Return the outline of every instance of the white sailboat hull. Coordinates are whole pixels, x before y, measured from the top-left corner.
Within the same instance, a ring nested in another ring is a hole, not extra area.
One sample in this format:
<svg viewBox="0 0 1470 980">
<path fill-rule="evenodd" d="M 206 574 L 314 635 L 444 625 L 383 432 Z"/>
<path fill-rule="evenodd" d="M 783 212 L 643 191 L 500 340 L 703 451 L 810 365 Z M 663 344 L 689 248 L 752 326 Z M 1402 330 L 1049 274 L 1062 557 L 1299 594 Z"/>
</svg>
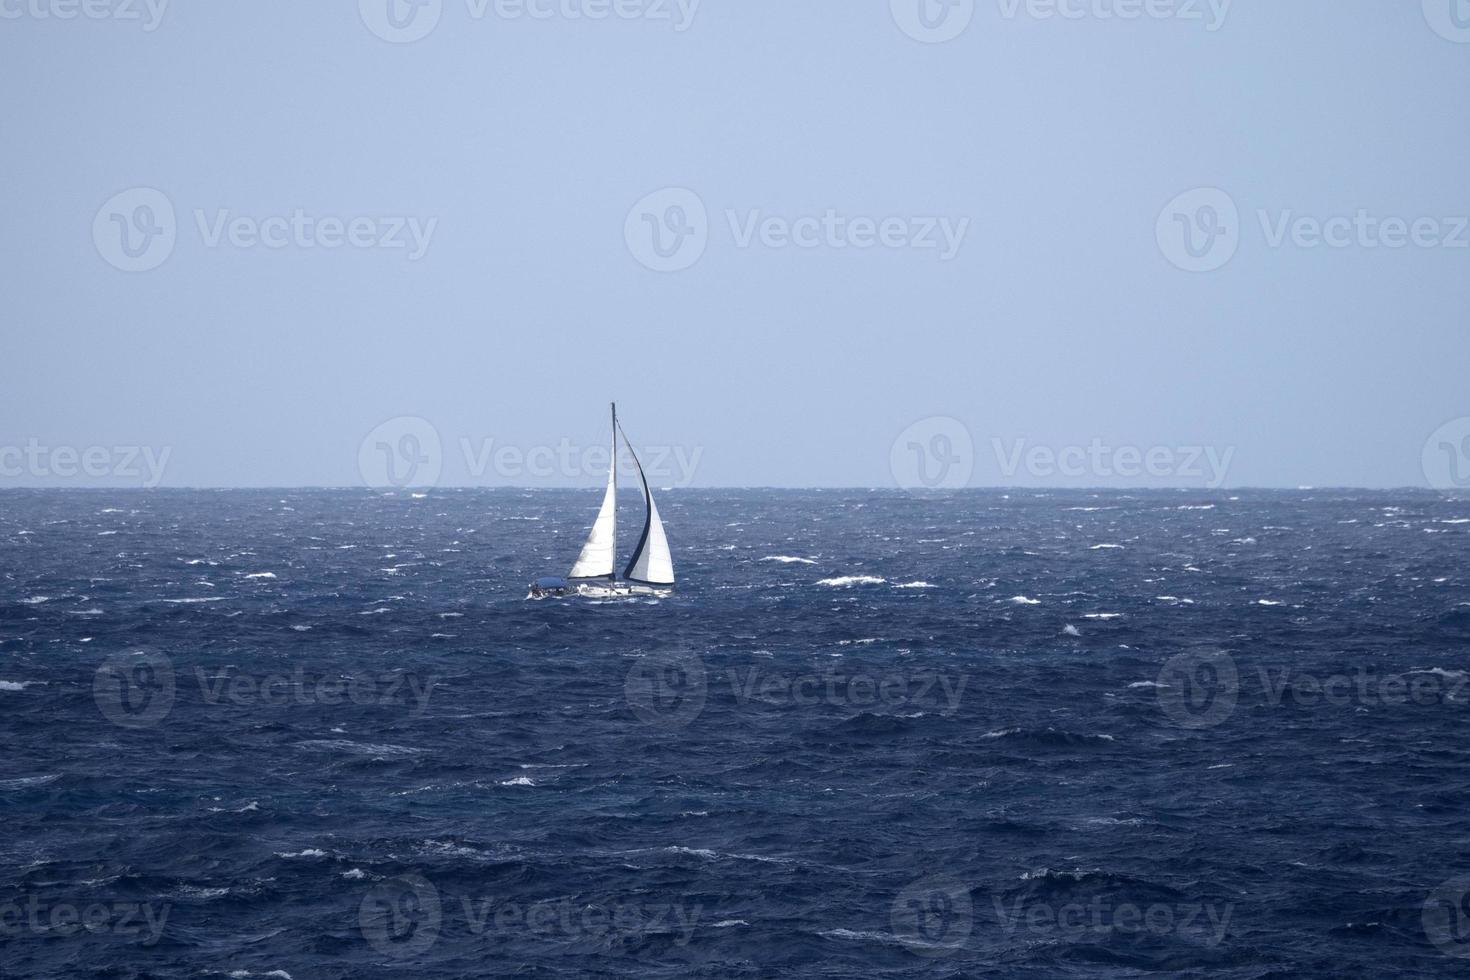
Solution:
<svg viewBox="0 0 1470 980">
<path fill-rule="evenodd" d="M 666 597 L 673 595 L 673 587 L 655 586 L 620 581 L 616 582 L 588 582 L 566 583 L 559 587 L 550 588 L 533 585 L 526 599 L 567 598 L 585 598 L 600 599 Z"/>
</svg>

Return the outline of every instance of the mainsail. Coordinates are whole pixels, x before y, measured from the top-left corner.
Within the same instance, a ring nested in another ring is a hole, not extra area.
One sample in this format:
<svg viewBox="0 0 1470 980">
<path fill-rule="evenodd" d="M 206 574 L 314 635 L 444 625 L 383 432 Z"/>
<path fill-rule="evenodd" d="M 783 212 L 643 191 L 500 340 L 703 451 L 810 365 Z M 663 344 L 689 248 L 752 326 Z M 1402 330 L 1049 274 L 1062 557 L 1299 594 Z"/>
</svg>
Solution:
<svg viewBox="0 0 1470 980">
<path fill-rule="evenodd" d="M 578 560 L 568 575 L 569 579 L 607 578 L 612 579 L 616 578 L 615 559 L 616 544 L 617 462 L 617 436 L 618 428 L 615 403 L 612 407 L 613 429 L 612 451 L 607 488 L 596 519 Z"/>
<path fill-rule="evenodd" d="M 627 580 L 642 584 L 662 586 L 672 586 L 675 580 L 673 566 L 666 535 L 645 475 L 631 443 L 623 432 L 624 442 L 637 468 L 645 497 L 646 511 L 646 522 L 638 543 L 623 575 Z M 617 431 L 622 431 L 619 425 Z"/>
</svg>

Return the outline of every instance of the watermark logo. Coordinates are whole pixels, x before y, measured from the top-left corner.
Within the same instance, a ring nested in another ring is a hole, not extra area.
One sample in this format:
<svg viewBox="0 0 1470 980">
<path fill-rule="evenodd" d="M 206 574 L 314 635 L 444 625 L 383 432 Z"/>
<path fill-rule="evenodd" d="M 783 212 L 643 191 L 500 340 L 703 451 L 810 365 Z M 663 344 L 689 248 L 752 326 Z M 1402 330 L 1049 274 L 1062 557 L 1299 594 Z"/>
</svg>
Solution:
<svg viewBox="0 0 1470 980">
<path fill-rule="evenodd" d="M 1426 937 L 1444 955 L 1460 959 L 1470 959 L 1470 875 L 1462 875 L 1444 882 L 1429 896 L 1422 907 L 1421 921 Z"/>
<path fill-rule="evenodd" d="M 1365 208 L 1323 216 L 1301 213 L 1293 209 L 1256 208 L 1255 214 L 1262 242 L 1268 250 L 1335 250 L 1398 251 L 1406 248 L 1456 250 L 1470 250 L 1470 215 L 1431 215 L 1405 216 L 1377 214 Z M 1226 265 L 1243 245 L 1244 230 L 1239 209 L 1230 194 L 1215 188 L 1201 188 L 1179 195 L 1164 208 L 1157 221 L 1156 236 L 1161 252 L 1174 265 L 1189 272 L 1212 272 Z"/>
<path fill-rule="evenodd" d="M 1470 0 L 1422 0 L 1424 15 L 1431 29 L 1442 38 L 1457 43 L 1470 43 Z"/>
<path fill-rule="evenodd" d="M 699 261 L 707 248 L 709 236 L 709 221 L 704 201 L 694 192 L 684 188 L 667 188 L 647 195 L 636 203 L 627 215 L 624 231 L 625 241 L 630 252 L 639 263 L 656 272 L 677 272 L 690 268 Z"/>
<path fill-rule="evenodd" d="M 1448 422 L 1439 428 L 1427 439 L 1422 452 L 1422 464 L 1425 477 L 1431 487 L 1441 490 L 1470 490 L 1470 417 L 1461 417 Z"/>
<path fill-rule="evenodd" d="M 227 247 L 241 251 L 257 249 L 337 250 L 344 248 L 400 252 L 412 263 L 427 255 L 440 218 L 403 215 L 316 215 L 302 208 L 263 217 L 238 214 L 228 208 L 204 209 L 192 210 L 193 225 L 204 248 L 213 250 Z M 168 196 L 153 188 L 136 188 L 116 194 L 100 208 L 93 221 L 93 241 L 103 260 L 127 273 L 153 270 L 168 259 L 177 244 L 179 229 L 174 206 Z"/>
<path fill-rule="evenodd" d="M 374 35 L 387 42 L 399 44 L 413 43 L 424 38 L 435 29 L 441 18 L 443 0 L 359 0 L 359 13 L 364 24 Z"/>
<path fill-rule="evenodd" d="M 890 469 L 896 483 L 902 489 L 913 491 L 961 489 L 969 485 L 975 465 L 975 448 L 971 433 L 964 423 L 952 417 L 936 416 L 919 420 L 900 433 L 891 446 Z"/>
<path fill-rule="evenodd" d="M 731 246 L 740 250 L 762 249 L 775 252 L 827 250 L 836 252 L 869 250 L 933 252 L 942 263 L 954 260 L 962 249 L 972 223 L 969 217 L 850 214 L 834 207 L 795 215 L 769 214 L 760 208 L 728 208 L 722 211 Z M 715 232 L 704 200 L 687 188 L 667 188 L 646 196 L 635 204 L 625 219 L 624 234 L 628 250 L 641 265 L 658 272 L 676 272 L 690 268 L 704 256 Z"/>
<path fill-rule="evenodd" d="M 955 39 L 969 27 L 975 12 L 975 0 L 889 0 L 893 19 L 903 33 L 919 42 L 933 44 L 943 43 Z"/>
<path fill-rule="evenodd" d="M 701 658 L 693 654 L 662 654 L 642 658 L 634 663 L 625 678 L 625 697 L 635 716 L 645 724 L 668 729 L 681 729 L 692 723 L 704 709 L 708 694 L 707 674 Z"/>
<path fill-rule="evenodd" d="M 418 874 L 408 874 L 378 884 L 365 895 L 359 907 L 358 919 L 360 931 L 371 946 L 380 953 L 396 959 L 407 959 L 420 955 L 429 949 L 438 938 L 442 921 L 442 911 L 439 892 L 430 881 Z"/>
<path fill-rule="evenodd" d="M 1239 209 L 1229 194 L 1217 188 L 1199 188 L 1181 193 L 1167 204 L 1158 217 L 1156 225 L 1156 237 L 1159 248 L 1167 260 L 1182 270 L 1193 272 L 1208 272 L 1220 269 L 1232 259 L 1238 250 L 1241 238 Z"/>
<path fill-rule="evenodd" d="M 1192 729 L 1208 729 L 1224 723 L 1234 712 L 1240 693 L 1239 671 L 1233 657 L 1221 650 L 1200 650 L 1175 655 L 1164 664 L 1155 683 L 1158 701 L 1165 714 L 1179 726 Z"/>
<path fill-rule="evenodd" d="M 359 908 L 359 929 L 371 946 L 379 952 L 402 962 L 424 953 L 435 943 L 442 932 L 463 930 L 474 936 L 573 940 L 604 944 L 618 940 L 659 936 L 680 947 L 689 945 L 701 919 L 704 906 L 679 903 L 649 904 L 619 896 L 562 896 L 517 900 L 495 895 L 454 894 L 449 888 L 442 893 L 433 883 L 415 872 L 381 884 L 364 896 Z"/>
<path fill-rule="evenodd" d="M 95 672 L 93 682 L 93 696 L 100 713 L 113 724 L 123 728 L 142 729 L 157 726 L 172 710 L 176 694 L 176 681 L 171 659 L 161 652 L 144 648 L 110 655 Z"/>
<path fill-rule="evenodd" d="M 470 22 L 477 23 L 492 17 L 500 22 L 534 21 L 599 22 L 614 18 L 623 21 L 642 21 L 671 24 L 675 33 L 683 33 L 691 28 L 701 0 L 464 0 L 464 12 Z M 371 33 L 390 43 L 405 44 L 421 40 L 437 28 L 444 12 L 444 0 L 358 0 L 361 19 Z"/>
<path fill-rule="evenodd" d="M 95 215 L 92 229 L 93 241 L 99 255 L 112 266 L 124 272 L 146 272 L 161 266 L 172 255 L 177 239 L 177 223 L 173 204 L 164 193 L 154 188 L 137 187 L 117 193 L 103 204 Z"/>
<path fill-rule="evenodd" d="M 369 433 L 360 444 L 358 456 L 359 473 L 365 485 L 372 488 L 387 489 L 427 488 L 436 485 L 441 475 L 443 460 L 442 443 L 437 429 L 426 419 L 403 415 L 384 422 Z"/>
<path fill-rule="evenodd" d="M 915 954 L 929 958 L 950 957 L 963 948 L 970 937 L 974 926 L 974 911 L 969 886 L 941 875 L 919 881 L 905 888 L 892 903 L 890 914 L 891 929 L 898 941 Z"/>
</svg>

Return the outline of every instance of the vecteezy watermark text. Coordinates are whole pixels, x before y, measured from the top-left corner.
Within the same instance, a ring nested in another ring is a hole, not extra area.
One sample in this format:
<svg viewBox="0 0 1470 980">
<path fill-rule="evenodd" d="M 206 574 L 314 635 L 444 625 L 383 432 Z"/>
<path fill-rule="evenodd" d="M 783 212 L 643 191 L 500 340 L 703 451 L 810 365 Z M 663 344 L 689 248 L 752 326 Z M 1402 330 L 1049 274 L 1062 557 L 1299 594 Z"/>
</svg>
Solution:
<svg viewBox="0 0 1470 980">
<path fill-rule="evenodd" d="M 1219 904 L 1199 902 L 1153 903 L 1118 902 L 1098 896 L 1086 902 L 1051 903 L 1030 901 L 1024 895 L 1007 902 L 998 895 L 991 898 L 995 914 L 1006 936 L 1013 937 L 1018 930 L 1036 937 L 1051 937 L 1072 943 L 1107 934 L 1189 937 L 1205 947 L 1213 948 L 1224 941 L 1234 912 L 1234 903 Z"/>
<path fill-rule="evenodd" d="M 171 911 L 171 905 L 131 901 L 87 902 L 50 901 L 35 894 L 0 900 L 0 936 L 18 938 L 28 935 L 46 938 L 75 936 L 83 933 L 141 939 L 141 946 L 153 946 L 160 940 Z"/>
<path fill-rule="evenodd" d="M 586 897 L 557 896 L 537 899 L 512 899 L 502 896 L 468 895 L 449 897 L 423 875 L 410 874 L 378 883 L 360 900 L 358 917 L 360 932 L 379 953 L 403 960 L 421 954 L 436 942 L 446 919 L 457 915 L 470 933 L 478 937 L 505 936 L 603 941 L 613 938 L 630 939 L 655 935 L 668 936 L 675 946 L 688 946 L 702 917 L 703 906 L 678 902 L 652 903 L 620 896 Z"/>
<path fill-rule="evenodd" d="M 304 208 L 293 208 L 281 213 L 262 216 L 238 214 L 231 208 L 194 209 L 191 216 L 202 247 L 209 249 L 262 250 L 375 250 L 403 253 L 408 261 L 418 261 L 428 253 L 440 218 L 408 215 L 323 215 Z M 99 255 L 111 266 L 127 272 L 145 272 L 159 267 L 174 253 L 180 230 L 173 201 L 158 188 L 136 187 L 117 193 L 101 205 L 92 222 L 93 241 Z"/>
<path fill-rule="evenodd" d="M 171 657 L 154 649 L 141 648 L 107 656 L 93 676 L 93 697 L 100 713 L 116 726 L 134 729 L 152 728 L 165 720 L 174 710 L 186 677 L 196 683 L 201 702 L 209 706 L 286 708 L 311 705 L 330 707 L 351 705 L 405 708 L 414 717 L 426 711 L 438 678 L 402 671 L 360 672 L 349 674 L 309 674 L 299 666 L 288 672 L 250 673 L 231 667 L 210 671 L 196 665 L 189 673 L 179 674 Z"/>
<path fill-rule="evenodd" d="M 933 254 L 943 263 L 958 257 L 971 225 L 971 218 L 931 215 L 861 215 L 833 207 L 794 215 L 776 215 L 759 208 L 727 209 L 723 212 L 732 246 L 743 251 L 759 247 L 771 251 L 908 251 Z M 708 211 L 702 197 L 687 188 L 666 188 L 645 196 L 633 205 L 625 219 L 624 238 L 629 251 L 640 264 L 657 272 L 675 272 L 690 268 L 704 256 L 712 236 Z"/>
<path fill-rule="evenodd" d="M 725 686 L 739 708 L 798 708 L 822 705 L 855 710 L 932 710 L 947 717 L 959 709 L 970 678 L 962 674 L 951 675 L 931 670 L 910 672 L 894 669 L 868 670 L 827 665 L 808 671 L 774 669 L 759 665 L 709 672 L 700 656 L 692 653 L 657 654 L 636 660 L 625 677 L 625 696 L 635 716 L 647 724 L 668 728 L 683 728 L 700 716 L 710 698 Z"/>
<path fill-rule="evenodd" d="M 1081 942 L 1108 934 L 1182 937 L 1195 944 L 1213 948 L 1225 940 L 1234 911 L 1233 903 L 1192 902 L 1133 902 L 1097 895 L 1090 899 L 1059 903 L 1040 900 L 1024 892 L 1010 899 L 994 893 L 988 902 L 1003 933 L 1013 939 L 1018 932 L 1049 941 Z M 979 916 L 970 885 L 946 876 L 935 876 L 910 884 L 894 898 L 889 912 L 894 937 L 911 952 L 927 958 L 946 958 L 966 948 Z M 1086 882 L 1086 872 L 1045 872 L 1041 875 L 1068 878 L 1080 884 Z M 1030 872 L 1022 880 L 1034 877 Z"/>
<path fill-rule="evenodd" d="M 532 481 L 576 481 L 605 479 L 612 459 L 612 450 L 605 442 L 587 446 L 564 437 L 554 444 L 518 445 L 502 442 L 495 437 L 459 437 L 457 445 L 464 474 L 474 481 L 490 483 L 490 477 L 517 485 Z M 359 445 L 358 466 L 364 485 L 377 488 L 424 488 L 437 485 L 445 469 L 445 447 L 437 427 L 427 420 L 416 416 L 400 416 L 376 426 Z M 654 486 L 684 488 L 693 484 L 705 453 L 702 446 L 646 444 L 634 449 L 645 476 Z"/>
<path fill-rule="evenodd" d="M 558 477 L 576 479 L 604 476 L 608 471 L 613 453 L 607 445 L 581 446 L 564 437 L 555 445 L 521 446 L 497 445 L 494 438 L 481 439 L 477 444 L 466 438 L 461 438 L 460 445 L 470 477 L 480 479 L 493 470 L 497 477 L 512 480 L 526 478 L 544 480 Z M 703 455 L 703 447 L 644 445 L 637 448 L 637 455 L 646 478 L 674 487 L 686 487 L 691 484 Z"/>
<path fill-rule="evenodd" d="M 155 488 L 161 483 L 172 451 L 172 447 L 132 446 L 52 446 L 43 444 L 33 436 L 23 445 L 0 445 L 0 479 L 68 480 L 82 478 L 100 479 L 109 478 L 137 481 L 145 488 Z"/>
<path fill-rule="evenodd" d="M 931 670 L 910 674 L 895 670 L 878 672 L 848 671 L 833 667 L 806 673 L 763 670 L 760 666 L 729 669 L 724 676 L 740 705 L 756 702 L 771 706 L 809 706 L 821 704 L 859 708 L 880 707 L 890 709 L 927 707 L 937 709 L 940 714 L 950 715 L 959 709 L 969 678 L 964 674 L 948 675 Z"/>
<path fill-rule="evenodd" d="M 995 0 L 999 16 L 1006 21 L 1014 21 L 1022 17 L 1038 21 L 1063 20 L 1067 21 L 1124 22 L 1147 20 L 1203 24 L 1207 32 L 1218 32 L 1226 22 L 1233 0 Z M 976 15 L 977 0 L 890 0 L 891 15 L 901 31 L 919 42 L 938 44 L 953 40 L 965 32 Z"/>
<path fill-rule="evenodd" d="M 1470 250 L 1470 215 L 1429 215 L 1407 216 L 1386 215 L 1363 208 L 1335 214 L 1318 215 L 1302 214 L 1291 208 L 1275 209 L 1259 208 L 1254 212 L 1263 243 L 1267 249 L 1396 251 L 1408 248 L 1423 250 Z M 1232 196 L 1220 188 L 1199 188 L 1178 195 L 1166 205 L 1156 220 L 1156 238 L 1162 254 L 1176 267 L 1191 272 L 1214 272 L 1230 262 L 1247 240 L 1240 210 Z"/>
<path fill-rule="evenodd" d="M 92 21 L 113 21 L 123 23 L 139 23 L 144 33 L 152 33 L 161 24 L 170 0 L 0 0 L 0 20 L 14 20 L 29 19 L 39 21 L 71 21 L 79 18 Z"/>
<path fill-rule="evenodd" d="M 1056 447 L 1030 444 L 1025 439 L 1005 440 L 992 438 L 992 448 L 1002 476 L 1013 479 L 1023 468 L 1028 476 L 1044 479 L 1058 477 L 1070 479 L 1135 479 L 1144 478 L 1201 481 L 1211 489 L 1224 485 L 1236 447 L 1219 448 L 1212 446 L 1112 446 L 1095 437 L 1087 446 L 1076 445 Z"/>
<path fill-rule="evenodd" d="M 491 17 L 502 22 L 531 21 L 599 22 L 608 20 L 637 21 L 671 25 L 675 33 L 683 33 L 692 27 L 701 0 L 464 0 L 465 13 L 470 21 L 479 22 Z M 405 44 L 422 40 L 437 28 L 444 14 L 446 0 L 359 0 L 359 11 L 363 24 L 376 36 L 391 43 Z"/>
<path fill-rule="evenodd" d="M 437 680 L 434 676 L 425 677 L 398 671 L 325 676 L 308 676 L 300 666 L 288 673 L 250 674 L 231 667 L 211 673 L 200 667 L 193 667 L 193 674 L 205 703 L 211 705 L 227 704 L 242 707 L 256 706 L 279 707 L 312 705 L 405 706 L 415 715 L 425 712 Z"/>
<path fill-rule="evenodd" d="M 1470 709 L 1470 672 L 1440 668 L 1421 668 L 1398 672 L 1384 672 L 1365 665 L 1331 673 L 1306 671 L 1295 667 L 1256 666 L 1252 671 L 1242 671 L 1233 656 L 1218 649 L 1178 654 L 1165 662 L 1155 682 L 1139 682 L 1154 689 L 1166 716 L 1182 727 L 1199 729 L 1216 727 L 1231 718 L 1243 696 L 1269 707 L 1312 710 L 1321 707 L 1340 709 L 1376 709 L 1449 707 Z"/>
</svg>

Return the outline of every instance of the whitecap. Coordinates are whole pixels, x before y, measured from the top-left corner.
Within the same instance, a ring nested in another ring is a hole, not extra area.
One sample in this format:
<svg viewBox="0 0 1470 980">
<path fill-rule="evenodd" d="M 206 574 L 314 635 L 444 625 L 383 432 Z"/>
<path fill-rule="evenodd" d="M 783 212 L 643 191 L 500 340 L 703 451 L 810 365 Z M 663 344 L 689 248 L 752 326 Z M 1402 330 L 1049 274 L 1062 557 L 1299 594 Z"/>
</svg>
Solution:
<svg viewBox="0 0 1470 980">
<path fill-rule="evenodd" d="M 1080 637 L 1081 633 L 1075 625 L 1067 624 L 1063 631 L 1064 635 L 1076 637 Z"/>
<path fill-rule="evenodd" d="M 811 559 L 793 556 L 779 555 L 773 556 L 765 556 L 757 560 L 762 562 L 771 561 L 789 564 L 796 563 L 810 565 L 815 565 L 817 562 Z"/>
<path fill-rule="evenodd" d="M 844 928 L 839 928 L 818 932 L 822 937 L 855 940 L 869 940 L 887 943 L 893 943 L 898 941 L 894 935 L 885 933 L 851 930 Z M 910 940 L 910 945 L 929 945 Z M 938 948 L 953 948 L 942 945 Z"/>
<path fill-rule="evenodd" d="M 326 852 L 320 849 L 314 848 L 309 848 L 296 853 L 276 852 L 275 856 L 282 859 L 305 858 L 320 858 L 326 856 Z"/>
<path fill-rule="evenodd" d="M 1268 599 L 1258 599 L 1256 602 L 1257 605 L 1269 607 L 1276 607 L 1285 605 L 1285 602 Z"/>
<path fill-rule="evenodd" d="M 815 584 L 832 587 L 848 587 L 854 585 L 867 585 L 886 584 L 886 579 L 873 576 L 860 575 L 858 576 L 845 576 L 820 580 Z"/>
<path fill-rule="evenodd" d="M 1041 605 L 1040 600 L 1030 598 L 1023 595 L 1017 595 L 1008 600 L 1010 603 L 1020 605 Z"/>
<path fill-rule="evenodd" d="M 908 583 L 895 584 L 894 587 L 900 589 L 922 589 L 935 588 L 936 586 L 924 581 L 916 581 Z"/>
<path fill-rule="evenodd" d="M 1458 680 L 1470 677 L 1466 672 L 1457 670 L 1449 670 L 1439 667 L 1432 668 L 1415 668 L 1408 673 L 1413 674 L 1428 674 L 1437 676 L 1451 680 Z"/>
<path fill-rule="evenodd" d="M 1084 615 L 1084 618 L 1091 620 L 1110 620 L 1120 618 L 1124 615 L 1120 613 L 1089 613 Z"/>
<path fill-rule="evenodd" d="M 1124 545 L 1119 544 L 1106 543 L 1093 545 L 1089 550 L 1097 551 L 1098 550 L 1120 550 L 1124 549 Z"/>
<path fill-rule="evenodd" d="M 524 776 L 520 776 L 498 783 L 502 786 L 524 786 L 533 787 L 537 784 L 531 778 Z"/>
<path fill-rule="evenodd" d="M 276 579 L 277 577 L 273 572 L 257 572 L 247 574 L 243 577 L 246 579 Z"/>
<path fill-rule="evenodd" d="M 22 682 L 6 680 L 0 680 L 0 691 L 15 692 L 24 691 L 27 687 L 39 684 L 43 684 L 46 682 L 26 681 Z"/>
<path fill-rule="evenodd" d="M 1169 686 L 1155 681 L 1146 681 L 1131 682 L 1128 686 L 1129 689 L 1165 688 Z"/>
<path fill-rule="evenodd" d="M 352 754 L 384 756 L 419 754 L 420 749 L 389 744 L 358 743 L 347 740 L 308 740 L 296 743 L 298 748 L 321 751 L 340 751 Z"/>
</svg>

